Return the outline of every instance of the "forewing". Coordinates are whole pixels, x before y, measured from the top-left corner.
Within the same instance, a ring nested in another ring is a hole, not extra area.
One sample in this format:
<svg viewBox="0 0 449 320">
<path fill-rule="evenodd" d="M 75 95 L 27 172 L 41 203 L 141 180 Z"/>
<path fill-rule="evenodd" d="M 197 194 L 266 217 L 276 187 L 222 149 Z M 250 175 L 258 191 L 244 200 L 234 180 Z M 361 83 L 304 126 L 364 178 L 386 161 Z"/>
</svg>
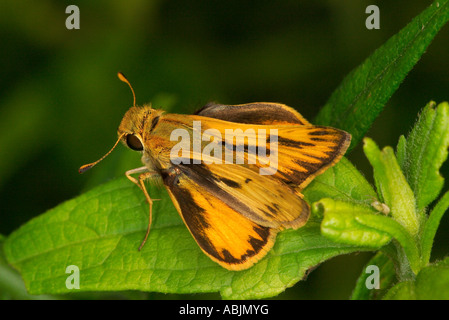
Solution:
<svg viewBox="0 0 449 320">
<path fill-rule="evenodd" d="M 203 136 L 206 129 L 214 129 L 213 137 L 221 141 L 221 158 L 215 162 L 228 163 L 231 158 L 232 163 L 243 164 L 259 174 L 270 175 L 289 185 L 302 189 L 315 177 L 339 161 L 346 151 L 350 143 L 351 135 L 344 131 L 330 127 L 307 125 L 256 125 L 236 123 L 210 119 L 202 122 Z M 197 158 L 207 159 L 208 154 L 204 152 L 205 148 L 203 148 L 203 153 L 192 155 Z M 232 157 L 227 158 L 228 152 Z M 205 140 L 210 141 L 209 137 Z M 205 119 L 198 117 L 197 119 Z"/>
<path fill-rule="evenodd" d="M 273 175 L 286 183 L 297 186 L 302 189 L 314 178 L 339 161 L 346 151 L 350 143 L 351 135 L 344 131 L 330 127 L 316 126 L 291 126 L 287 127 L 278 128 L 277 142 L 278 160 L 276 171 Z M 275 149 L 275 146 L 270 142 L 267 150 Z"/>
</svg>

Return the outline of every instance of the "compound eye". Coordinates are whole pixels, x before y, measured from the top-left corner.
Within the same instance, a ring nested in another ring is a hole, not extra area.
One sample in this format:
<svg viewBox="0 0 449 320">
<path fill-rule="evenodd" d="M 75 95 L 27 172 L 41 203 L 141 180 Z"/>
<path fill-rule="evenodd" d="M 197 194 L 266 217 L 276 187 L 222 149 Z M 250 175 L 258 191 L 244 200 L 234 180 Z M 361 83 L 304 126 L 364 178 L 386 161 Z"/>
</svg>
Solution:
<svg viewBox="0 0 449 320">
<path fill-rule="evenodd" d="M 143 150 L 143 146 L 139 138 L 132 134 L 128 134 L 130 135 L 127 135 L 126 140 L 127 146 L 133 150 L 140 151 L 141 151 Z"/>
</svg>

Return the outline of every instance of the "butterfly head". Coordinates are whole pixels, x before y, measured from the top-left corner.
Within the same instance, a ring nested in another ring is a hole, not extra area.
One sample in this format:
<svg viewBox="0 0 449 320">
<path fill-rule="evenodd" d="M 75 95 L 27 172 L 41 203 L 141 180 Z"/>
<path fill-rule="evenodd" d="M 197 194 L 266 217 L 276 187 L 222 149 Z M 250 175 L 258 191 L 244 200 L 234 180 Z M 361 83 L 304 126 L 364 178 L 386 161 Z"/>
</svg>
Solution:
<svg viewBox="0 0 449 320">
<path fill-rule="evenodd" d="M 144 147 L 143 138 L 144 132 L 147 128 L 148 122 L 152 119 L 157 111 L 148 106 L 139 107 L 133 106 L 126 112 L 122 120 L 118 129 L 118 138 L 128 147 L 133 150 L 138 151 L 143 151 Z"/>
</svg>

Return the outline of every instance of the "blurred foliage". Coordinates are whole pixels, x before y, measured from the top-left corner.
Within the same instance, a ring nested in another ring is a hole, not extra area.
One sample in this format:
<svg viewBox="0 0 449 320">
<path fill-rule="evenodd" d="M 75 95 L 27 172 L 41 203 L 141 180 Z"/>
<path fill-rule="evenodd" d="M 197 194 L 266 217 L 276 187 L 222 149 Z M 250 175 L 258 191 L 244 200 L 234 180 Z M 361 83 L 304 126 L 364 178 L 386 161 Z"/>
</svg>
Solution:
<svg viewBox="0 0 449 320">
<path fill-rule="evenodd" d="M 0 138 L 0 234 L 8 234 L 30 219 L 91 187 L 123 174 L 125 170 L 139 165 L 140 160 L 136 154 L 119 147 L 106 161 L 89 173 L 81 176 L 76 172 L 80 165 L 97 159 L 111 147 L 116 138 L 116 129 L 124 113 L 133 102 L 128 87 L 116 79 L 116 71 L 124 71 L 136 91 L 138 104 L 151 103 L 155 107 L 181 113 L 190 113 L 210 101 L 232 104 L 260 101 L 282 102 L 296 108 L 308 119 L 313 119 L 345 75 L 431 3 L 431 1 L 345 1 L 333 0 L 311 1 L 181 1 L 145 0 L 125 1 L 68 1 L 42 0 L 38 2 L 3 0 L 0 6 L 0 65 L 2 72 L 0 87 L 0 126 L 4 131 Z M 449 99 L 449 30 L 446 26 L 436 37 L 426 53 L 390 100 L 368 134 L 380 145 L 396 145 L 398 135 L 409 131 L 419 109 L 430 100 L 445 101 Z M 317 298 L 348 298 L 362 267 L 371 258 L 370 253 L 338 257 L 325 263 L 311 273 L 307 280 L 281 294 L 278 299 Z M 81 15 L 81 30 L 65 29 L 65 8 L 71 4 L 79 5 Z M 366 30 L 365 25 L 365 8 L 371 4 L 378 4 L 381 15 L 380 30 Z M 447 229 L 449 222 L 446 217 L 442 222 L 434 250 L 435 258 L 447 251 L 449 236 L 440 231 Z M 359 145 L 348 158 L 369 177 L 373 175 Z M 442 170 L 442 176 L 449 176 L 447 163 Z M 156 293 L 152 298 L 168 298 Z"/>
</svg>

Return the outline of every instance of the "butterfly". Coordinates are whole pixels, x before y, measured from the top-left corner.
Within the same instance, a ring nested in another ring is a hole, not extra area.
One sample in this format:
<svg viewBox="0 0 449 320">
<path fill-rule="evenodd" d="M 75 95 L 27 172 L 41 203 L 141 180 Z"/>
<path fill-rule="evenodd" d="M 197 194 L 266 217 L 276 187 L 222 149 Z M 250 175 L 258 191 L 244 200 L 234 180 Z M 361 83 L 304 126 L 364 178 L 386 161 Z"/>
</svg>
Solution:
<svg viewBox="0 0 449 320">
<path fill-rule="evenodd" d="M 155 177 L 161 179 L 174 205 L 194 239 L 205 254 L 227 270 L 243 270 L 249 268 L 265 256 L 274 245 L 277 233 L 284 229 L 297 229 L 305 225 L 310 215 L 310 207 L 301 192 L 314 178 L 339 161 L 349 146 L 351 135 L 345 131 L 329 127 L 312 125 L 294 109 L 283 104 L 262 102 L 234 105 L 210 103 L 191 115 L 171 114 L 147 105 L 137 107 L 134 90 L 123 74 L 119 73 L 119 78 L 128 84 L 133 94 L 134 104 L 125 114 L 118 128 L 118 139 L 110 151 L 97 161 L 83 166 L 79 170 L 81 174 L 108 156 L 120 141 L 129 148 L 141 153 L 144 166 L 125 172 L 126 176 L 142 190 L 149 205 L 149 221 L 147 231 L 139 250 L 143 247 L 148 237 L 152 220 L 153 200 L 146 190 L 144 182 Z"/>
</svg>

